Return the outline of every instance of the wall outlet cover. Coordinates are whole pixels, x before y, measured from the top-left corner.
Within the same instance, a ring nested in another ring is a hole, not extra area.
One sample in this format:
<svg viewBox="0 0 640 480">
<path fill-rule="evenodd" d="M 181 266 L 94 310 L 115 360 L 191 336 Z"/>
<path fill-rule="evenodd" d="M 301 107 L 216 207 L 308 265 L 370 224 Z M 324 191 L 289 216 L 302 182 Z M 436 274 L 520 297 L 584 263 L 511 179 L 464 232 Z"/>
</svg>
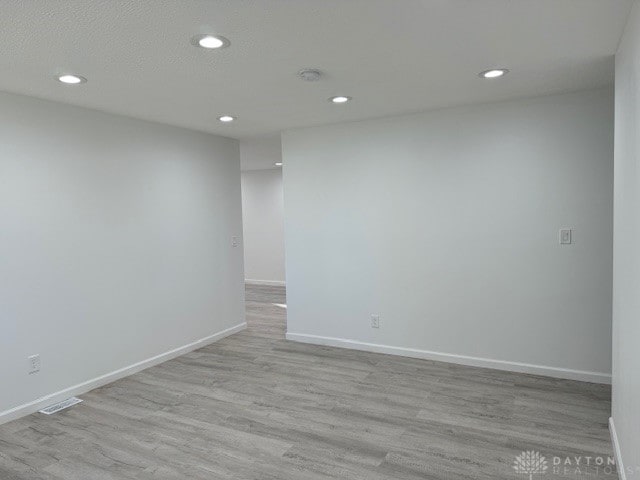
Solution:
<svg viewBox="0 0 640 480">
<path fill-rule="evenodd" d="M 559 235 L 559 240 L 560 244 L 571 244 L 572 242 L 572 230 L 570 229 L 561 229 Z"/>
<path fill-rule="evenodd" d="M 34 374 L 40 371 L 41 367 L 41 361 L 40 356 L 41 355 L 37 354 L 28 357 L 28 373 L 30 374 Z"/>
</svg>

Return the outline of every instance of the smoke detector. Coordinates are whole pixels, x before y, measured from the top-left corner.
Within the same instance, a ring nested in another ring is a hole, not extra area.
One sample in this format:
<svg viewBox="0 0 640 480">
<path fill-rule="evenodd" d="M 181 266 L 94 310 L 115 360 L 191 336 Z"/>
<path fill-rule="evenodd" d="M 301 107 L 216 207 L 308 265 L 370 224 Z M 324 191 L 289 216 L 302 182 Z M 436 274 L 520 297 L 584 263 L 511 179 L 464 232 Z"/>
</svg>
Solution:
<svg viewBox="0 0 640 480">
<path fill-rule="evenodd" d="M 309 82 L 313 82 L 317 81 L 321 78 L 322 74 L 322 72 L 316 69 L 304 69 L 300 71 L 299 70 L 298 74 L 300 78 L 304 81 Z"/>
</svg>

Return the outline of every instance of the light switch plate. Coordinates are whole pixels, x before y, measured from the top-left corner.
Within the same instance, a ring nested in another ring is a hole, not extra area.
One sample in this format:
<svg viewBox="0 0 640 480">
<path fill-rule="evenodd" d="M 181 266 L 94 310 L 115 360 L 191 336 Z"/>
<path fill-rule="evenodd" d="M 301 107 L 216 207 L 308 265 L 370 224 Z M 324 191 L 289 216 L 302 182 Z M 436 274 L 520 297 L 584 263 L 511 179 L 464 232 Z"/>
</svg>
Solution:
<svg viewBox="0 0 640 480">
<path fill-rule="evenodd" d="M 561 229 L 559 235 L 559 240 L 560 244 L 571 244 L 572 242 L 572 230 L 570 229 Z"/>
</svg>

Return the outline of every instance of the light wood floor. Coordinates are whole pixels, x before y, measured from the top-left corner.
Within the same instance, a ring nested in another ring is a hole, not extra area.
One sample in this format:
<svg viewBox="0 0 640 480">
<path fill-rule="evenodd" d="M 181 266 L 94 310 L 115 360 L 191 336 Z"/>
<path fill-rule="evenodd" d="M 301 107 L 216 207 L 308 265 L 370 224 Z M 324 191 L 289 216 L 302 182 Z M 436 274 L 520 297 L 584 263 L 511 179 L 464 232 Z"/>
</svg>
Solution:
<svg viewBox="0 0 640 480">
<path fill-rule="evenodd" d="M 534 478 L 617 478 L 605 473 L 573 476 L 553 474 L 552 457 L 612 455 L 607 425 L 611 393 L 606 386 L 558 380 L 420 360 L 293 343 L 284 340 L 285 310 L 272 304 L 285 302 L 283 289 L 275 287 L 253 287 L 246 292 L 249 329 L 217 343 L 86 394 L 84 403 L 51 417 L 35 414 L 0 427 L 0 480 L 197 479 L 300 480 L 339 479 L 368 480 L 459 479 L 528 479 L 530 475 L 516 474 L 511 465 L 523 450 L 537 450 L 547 457 L 548 471 Z"/>
</svg>

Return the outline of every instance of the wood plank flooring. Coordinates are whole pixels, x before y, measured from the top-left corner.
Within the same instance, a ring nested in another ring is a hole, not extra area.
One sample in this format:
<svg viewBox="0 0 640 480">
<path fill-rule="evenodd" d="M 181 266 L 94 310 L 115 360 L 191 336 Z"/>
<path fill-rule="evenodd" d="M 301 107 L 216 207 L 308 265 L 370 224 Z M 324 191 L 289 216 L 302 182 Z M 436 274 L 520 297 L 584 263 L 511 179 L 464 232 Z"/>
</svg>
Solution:
<svg viewBox="0 0 640 480">
<path fill-rule="evenodd" d="M 610 408 L 610 389 L 606 386 L 452 365 L 443 363 L 293 343 L 284 340 L 286 310 L 272 304 L 287 302 L 281 287 L 249 287 L 247 293 L 248 329 L 217 343 L 83 395 L 84 403 L 50 417 L 36 414 L 0 427 L 0 480 L 204 479 L 295 480 L 344 479 L 362 480 L 467 479 L 530 479 L 512 468 L 515 457 L 525 450 L 536 450 L 546 457 L 548 469 L 535 478 L 597 478 L 616 479 L 615 473 L 593 466 L 587 469 L 584 458 L 612 455 L 607 425 Z M 582 456 L 582 469 L 557 470 L 552 457 Z"/>
</svg>

